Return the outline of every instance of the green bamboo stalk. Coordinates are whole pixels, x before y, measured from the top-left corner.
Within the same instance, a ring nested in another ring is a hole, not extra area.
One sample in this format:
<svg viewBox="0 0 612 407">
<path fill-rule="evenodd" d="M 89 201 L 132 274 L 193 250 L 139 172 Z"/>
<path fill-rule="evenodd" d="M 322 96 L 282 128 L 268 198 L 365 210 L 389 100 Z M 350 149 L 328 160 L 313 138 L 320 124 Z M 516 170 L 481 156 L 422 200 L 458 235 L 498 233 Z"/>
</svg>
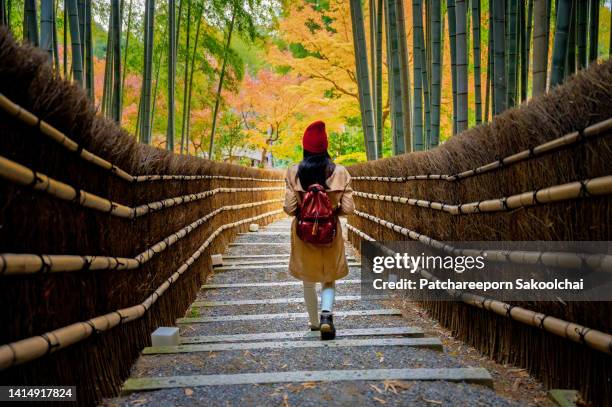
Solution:
<svg viewBox="0 0 612 407">
<path fill-rule="evenodd" d="M 383 136 L 384 132 L 383 113 L 383 97 L 382 92 L 383 78 L 382 49 L 383 21 L 383 0 L 378 0 L 377 7 L 376 28 L 377 32 L 376 37 L 376 69 L 375 74 L 376 82 L 375 103 L 377 139 L 377 158 L 383 158 Z"/>
<path fill-rule="evenodd" d="M 505 31 L 504 0 L 491 0 L 493 16 L 493 108 L 492 110 L 494 116 L 506 110 L 506 84 L 505 61 Z"/>
<path fill-rule="evenodd" d="M 376 111 L 376 80 L 375 76 L 376 72 L 376 35 L 377 31 L 376 12 L 376 0 L 368 0 L 369 16 L 368 14 L 369 34 L 369 47 L 370 67 L 369 67 L 371 91 L 373 106 L 374 111 Z M 375 130 L 377 125 L 375 120 Z"/>
<path fill-rule="evenodd" d="M 590 0 L 589 10 L 590 14 L 589 19 L 589 62 L 596 61 L 598 56 L 598 45 L 599 23 L 599 9 L 600 7 L 599 0 Z M 611 39 L 612 37 L 612 24 L 610 27 Z M 611 10 L 611 17 L 612 15 L 612 8 Z M 612 40 L 611 45 L 612 47 Z"/>
<path fill-rule="evenodd" d="M 587 38 L 588 20 L 589 16 L 588 9 L 589 4 L 585 1 L 579 1 L 576 6 L 577 6 L 577 35 L 578 57 L 578 69 L 582 69 L 587 66 Z"/>
<path fill-rule="evenodd" d="M 66 6 L 68 10 L 68 16 L 70 24 L 71 49 L 72 55 L 72 75 L 74 80 L 78 82 L 82 87 L 83 83 L 83 59 L 81 49 L 79 27 L 78 10 L 76 0 L 66 0 Z"/>
<path fill-rule="evenodd" d="M 0 0 L 0 25 L 8 26 L 8 12 L 7 7 L 6 0 Z"/>
<path fill-rule="evenodd" d="M 457 84 L 456 88 L 457 98 L 457 134 L 467 129 L 468 125 L 468 74 L 467 70 L 468 66 L 467 37 L 466 33 L 467 29 L 467 8 L 465 0 L 456 0 L 455 4 L 456 26 L 456 74 Z"/>
<path fill-rule="evenodd" d="M 67 43 L 68 43 L 67 39 L 68 35 L 68 15 L 67 11 L 66 0 L 64 0 L 63 15 L 63 75 L 66 80 L 68 76 L 68 47 Z"/>
<path fill-rule="evenodd" d="M 41 0 L 41 22 L 40 26 L 41 30 L 41 36 L 40 47 L 48 53 L 49 62 L 53 62 L 53 32 L 54 28 L 53 23 L 54 4 L 53 0 Z"/>
<path fill-rule="evenodd" d="M 411 113 L 410 87 L 410 76 L 408 60 L 409 59 L 406 35 L 406 26 L 404 12 L 404 0 L 395 0 L 398 37 L 398 41 L 400 64 L 400 76 L 402 107 L 402 120 L 405 152 L 412 151 Z M 429 113 L 427 110 L 427 118 L 429 118 Z"/>
<path fill-rule="evenodd" d="M 534 16 L 533 61 L 533 80 L 532 91 L 534 97 L 545 92 L 546 88 L 548 64 L 548 41 L 549 21 L 548 0 L 534 0 Z"/>
<path fill-rule="evenodd" d="M 350 0 L 350 7 L 352 26 L 355 61 L 357 73 L 357 81 L 364 136 L 364 142 L 366 150 L 366 155 L 368 160 L 373 160 L 377 159 L 374 114 L 372 107 L 372 97 L 370 89 L 368 69 L 367 50 L 365 36 L 363 13 L 360 0 Z"/>
<path fill-rule="evenodd" d="M 140 134 L 140 141 L 146 144 L 151 144 L 151 99 L 152 77 L 152 68 L 154 35 L 155 6 L 154 0 L 146 0 L 145 7 L 145 34 L 144 47 L 145 51 L 144 56 L 143 88 L 141 104 L 142 104 L 142 114 L 140 122 L 141 129 Z"/>
<path fill-rule="evenodd" d="M 423 28 L 421 24 L 419 38 L 420 42 L 421 60 L 421 72 L 422 78 L 423 100 L 424 120 L 423 131 L 424 129 L 423 139 L 423 148 L 425 149 L 430 142 L 431 128 L 431 110 L 430 89 L 429 85 L 430 79 L 428 68 L 427 54 L 426 47 L 424 40 L 425 35 Z"/>
<path fill-rule="evenodd" d="M 423 77 L 422 73 L 423 65 L 421 46 L 422 42 L 420 37 L 423 33 L 422 26 L 422 4 L 421 0 L 413 0 L 413 11 L 412 15 L 413 19 L 413 72 L 414 81 L 413 98 L 413 115 L 414 151 L 420 151 L 424 150 L 423 117 L 422 97 L 423 93 L 422 87 Z"/>
<path fill-rule="evenodd" d="M 453 135 L 457 133 L 457 62 L 456 39 L 456 21 L 455 0 L 447 0 L 447 13 L 449 28 L 449 39 L 451 59 L 451 70 L 452 88 L 453 110 L 452 121 L 453 119 Z"/>
<path fill-rule="evenodd" d="M 527 100 L 528 95 L 529 83 L 529 78 L 531 45 L 533 28 L 533 0 L 528 0 L 527 17 L 527 28 L 525 38 L 525 59 L 522 74 L 521 96 L 521 100 L 523 101 Z"/>
<path fill-rule="evenodd" d="M 525 84 L 527 73 L 525 70 L 526 66 L 526 50 L 527 34 L 525 17 L 526 13 L 525 6 L 525 0 L 518 0 L 518 31 L 517 35 L 518 39 L 518 55 L 519 53 L 518 70 L 517 91 L 516 90 L 517 98 L 517 102 L 523 100 L 523 93 L 526 89 Z"/>
<path fill-rule="evenodd" d="M 85 46 L 86 54 L 86 86 L 89 98 L 95 104 L 94 74 L 93 57 L 93 53 L 92 22 L 92 5 L 91 1 L 87 1 L 85 7 L 85 14 L 84 18 L 85 22 L 85 34 L 86 48 Z"/>
<path fill-rule="evenodd" d="M 441 59 L 442 61 L 441 44 L 442 31 L 441 28 L 441 5 L 440 0 L 432 0 L 430 10 L 431 10 L 430 19 L 432 43 L 431 52 L 432 56 L 431 85 L 431 130 L 428 148 L 436 147 L 439 143 L 440 133 L 440 114 L 441 92 Z"/>
<path fill-rule="evenodd" d="M 113 82 L 112 105 L 112 117 L 119 125 L 121 122 L 121 98 L 122 90 L 121 85 L 122 81 L 121 76 L 121 33 L 122 29 L 121 24 L 120 0 L 111 0 L 111 11 L 113 15 L 113 66 Z"/>
<path fill-rule="evenodd" d="M 58 4 L 57 2 L 53 8 L 52 23 L 52 39 L 53 55 L 55 71 L 58 76 L 60 71 L 59 55 L 57 35 L 57 10 Z"/>
<path fill-rule="evenodd" d="M 480 34 L 480 15 L 481 7 L 480 0 L 472 0 L 472 38 L 474 66 L 474 80 L 475 102 L 475 118 L 476 126 L 482 122 L 482 104 L 481 81 L 481 64 L 480 41 L 481 43 Z"/>
<path fill-rule="evenodd" d="M 113 14 L 109 12 L 109 17 L 106 48 L 105 67 L 104 75 L 103 92 L 101 105 L 101 109 L 104 115 L 111 117 L 112 84 L 113 51 L 114 49 L 112 41 L 113 41 Z"/>
<path fill-rule="evenodd" d="M 187 5 L 187 15 L 186 38 L 185 67 L 184 71 L 183 102 L 183 108 L 181 128 L 181 143 L 180 154 L 183 154 L 183 147 L 186 140 L 186 134 L 187 118 L 190 114 L 187 108 L 188 89 L 187 88 L 188 84 L 189 60 L 191 28 L 191 0 L 188 0 Z"/>
<path fill-rule="evenodd" d="M 565 63 L 566 63 L 564 74 L 565 78 L 566 78 L 572 75 L 576 72 L 576 48 L 577 16 L 577 6 L 576 1 L 572 1 L 572 7 L 569 31 L 569 37 Z"/>
<path fill-rule="evenodd" d="M 121 88 L 121 97 L 120 106 L 121 112 L 123 107 L 123 94 L 125 87 L 125 83 L 127 71 L 127 61 L 129 49 L 129 41 L 131 34 L 132 10 L 132 0 L 130 0 L 128 12 L 126 32 L 125 33 L 124 59 L 122 71 Z M 123 6 L 123 0 L 122 3 Z M 122 14 L 123 17 L 123 11 Z"/>
<path fill-rule="evenodd" d="M 175 124 L 175 88 L 176 66 L 176 15 L 175 17 L 176 9 L 175 0 L 169 0 L 168 3 L 168 119 L 166 136 L 167 140 L 167 149 L 170 151 L 174 151 Z"/>
<path fill-rule="evenodd" d="M 79 29 L 81 49 L 81 55 L 85 58 L 85 0 L 77 0 L 77 8 L 79 23 Z M 83 60 L 83 68 L 85 71 L 86 65 L 86 60 Z"/>
<path fill-rule="evenodd" d="M 493 17 L 492 12 L 491 1 L 489 1 L 488 18 L 488 36 L 487 59 L 487 70 L 486 81 L 485 102 L 484 121 L 487 122 L 489 121 L 489 113 L 492 101 L 491 95 L 493 92 L 492 87 L 493 65 Z"/>
<path fill-rule="evenodd" d="M 518 12 L 518 0 L 508 0 L 507 4 L 509 9 L 508 16 L 508 31 L 507 35 L 508 43 L 507 45 L 508 49 L 507 62 L 508 60 L 507 83 L 507 99 L 506 103 L 508 107 L 512 107 L 516 105 L 517 66 L 518 58 L 517 52 L 518 34 L 518 20 L 517 16 Z"/>
<path fill-rule="evenodd" d="M 551 87 L 561 84 L 564 78 L 566 57 L 569 41 L 569 32 L 571 16 L 572 0 L 558 0 L 557 7 L 555 32 L 553 50 L 551 73 L 550 83 Z"/>
<path fill-rule="evenodd" d="M 396 0 L 385 0 L 385 16 L 387 23 L 387 35 L 389 63 L 389 84 L 392 129 L 393 151 L 394 155 L 404 154 L 409 147 L 406 147 L 403 132 L 402 88 L 401 87 L 401 72 L 402 66 L 400 58 L 399 39 L 396 12 Z"/>
<path fill-rule="evenodd" d="M 38 26 L 36 0 L 24 0 L 24 39 L 31 43 L 31 44 L 35 46 L 39 46 Z"/>
</svg>

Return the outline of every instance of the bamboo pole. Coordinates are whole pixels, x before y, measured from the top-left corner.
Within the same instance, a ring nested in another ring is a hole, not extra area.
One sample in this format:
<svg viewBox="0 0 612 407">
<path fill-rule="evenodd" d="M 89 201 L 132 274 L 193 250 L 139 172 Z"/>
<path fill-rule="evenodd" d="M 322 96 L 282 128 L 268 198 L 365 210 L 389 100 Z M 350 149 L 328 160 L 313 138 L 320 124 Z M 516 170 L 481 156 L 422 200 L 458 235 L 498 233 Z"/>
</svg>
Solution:
<svg viewBox="0 0 612 407">
<path fill-rule="evenodd" d="M 455 215 L 474 214 L 478 213 L 506 211 L 538 205 L 582 198 L 612 194 L 612 175 L 600 177 L 551 186 L 546 188 L 535 190 L 500 198 L 467 203 L 453 204 L 410 198 L 399 196 L 370 193 L 355 190 L 353 194 L 359 197 L 376 200 L 392 202 L 421 207 L 445 212 Z"/>
<path fill-rule="evenodd" d="M 562 136 L 539 145 L 533 148 L 524 150 L 478 167 L 473 169 L 450 175 L 446 174 L 424 174 L 399 177 L 377 176 L 358 176 L 351 178 L 355 180 L 379 181 L 384 182 L 403 182 L 417 180 L 440 180 L 453 182 L 495 170 L 534 158 L 560 149 L 574 146 L 582 141 L 586 141 L 599 136 L 607 136 L 612 127 L 612 118 L 591 125 L 581 131 L 575 131 Z"/>
<path fill-rule="evenodd" d="M 548 37 L 549 23 L 547 7 L 548 0 L 534 0 L 534 16 L 533 49 L 533 68 L 532 72 L 533 78 L 533 86 L 532 90 L 533 96 L 540 95 L 546 91 L 546 86 L 548 59 Z"/>
<path fill-rule="evenodd" d="M 22 364 L 41 357 L 47 354 L 52 353 L 88 338 L 93 334 L 107 331 L 119 325 L 142 318 L 152 306 L 168 289 L 171 285 L 175 283 L 204 252 L 214 240 L 218 236 L 225 230 L 261 219 L 279 214 L 283 210 L 274 210 L 256 216 L 220 226 L 206 240 L 174 273 L 141 303 L 84 321 L 75 323 L 49 332 L 0 346 L 0 371 L 12 366 Z"/>
<path fill-rule="evenodd" d="M 508 317 L 524 324 L 537 328 L 578 343 L 582 343 L 600 352 L 607 354 L 612 354 L 612 335 L 541 313 L 533 311 L 496 300 L 456 290 L 445 290 L 455 298 L 465 303 L 497 314 L 504 317 Z M 366 240 L 373 241 L 377 241 L 375 239 L 349 224 L 346 225 L 348 229 Z M 424 278 L 438 280 L 434 275 L 422 269 L 417 270 Z M 387 248 L 388 252 L 393 250 Z"/>
<path fill-rule="evenodd" d="M 163 239 L 132 258 L 87 255 L 83 256 L 79 255 L 19 254 L 0 254 L 0 276 L 6 276 L 41 273 L 58 272 L 80 272 L 98 270 L 110 270 L 117 271 L 138 269 L 153 258 L 187 236 L 196 229 L 221 212 L 233 210 L 238 210 L 282 202 L 285 200 L 280 198 L 256 202 L 223 206 L 200 218 Z"/>
<path fill-rule="evenodd" d="M 63 183 L 8 159 L 0 155 L 0 177 L 19 185 L 31 187 L 35 190 L 39 190 L 60 199 L 73 202 L 81 206 L 107 213 L 113 216 L 132 219 L 170 207 L 206 198 L 221 192 L 273 191 L 286 189 L 282 187 L 233 188 L 219 188 L 198 193 L 160 200 L 135 207 L 129 207 Z"/>
<path fill-rule="evenodd" d="M 284 182 L 283 178 L 268 178 L 234 177 L 215 175 L 141 175 L 136 176 L 130 174 L 106 160 L 98 156 L 83 148 L 77 143 L 68 137 L 63 133 L 43 120 L 13 102 L 4 95 L 0 93 L 0 109 L 9 115 L 27 125 L 33 127 L 37 127 L 40 132 L 62 146 L 68 151 L 78 153 L 82 159 L 110 172 L 119 178 L 127 182 L 143 182 L 152 181 L 183 180 L 190 181 L 194 180 L 215 179 L 272 182 Z"/>
</svg>

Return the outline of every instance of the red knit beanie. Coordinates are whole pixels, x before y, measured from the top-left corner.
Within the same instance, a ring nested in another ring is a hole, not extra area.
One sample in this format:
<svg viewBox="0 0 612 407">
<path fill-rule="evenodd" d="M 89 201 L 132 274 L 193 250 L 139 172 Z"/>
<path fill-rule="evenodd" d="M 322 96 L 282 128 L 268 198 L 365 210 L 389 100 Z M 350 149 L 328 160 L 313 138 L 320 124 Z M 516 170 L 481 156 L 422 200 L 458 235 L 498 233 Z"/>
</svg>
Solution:
<svg viewBox="0 0 612 407">
<path fill-rule="evenodd" d="M 322 121 L 316 121 L 309 125 L 306 129 L 304 133 L 302 144 L 304 150 L 317 154 L 326 152 L 328 147 L 328 143 L 327 134 L 325 128 L 325 123 Z"/>
</svg>

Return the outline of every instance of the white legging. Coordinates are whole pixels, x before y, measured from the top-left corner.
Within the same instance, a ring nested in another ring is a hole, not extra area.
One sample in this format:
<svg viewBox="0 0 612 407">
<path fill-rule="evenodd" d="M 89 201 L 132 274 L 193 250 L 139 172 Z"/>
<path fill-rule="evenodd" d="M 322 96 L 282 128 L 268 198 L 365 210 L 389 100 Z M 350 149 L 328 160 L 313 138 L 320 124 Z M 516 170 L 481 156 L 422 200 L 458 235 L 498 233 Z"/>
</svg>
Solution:
<svg viewBox="0 0 612 407">
<path fill-rule="evenodd" d="M 312 282 L 307 282 L 303 281 L 304 291 L 304 297 L 310 323 L 313 326 L 319 326 L 318 301 L 316 290 L 316 283 Z M 333 307 L 335 295 L 335 282 L 328 282 L 326 283 L 322 283 L 321 300 L 321 311 L 333 312 Z"/>
</svg>

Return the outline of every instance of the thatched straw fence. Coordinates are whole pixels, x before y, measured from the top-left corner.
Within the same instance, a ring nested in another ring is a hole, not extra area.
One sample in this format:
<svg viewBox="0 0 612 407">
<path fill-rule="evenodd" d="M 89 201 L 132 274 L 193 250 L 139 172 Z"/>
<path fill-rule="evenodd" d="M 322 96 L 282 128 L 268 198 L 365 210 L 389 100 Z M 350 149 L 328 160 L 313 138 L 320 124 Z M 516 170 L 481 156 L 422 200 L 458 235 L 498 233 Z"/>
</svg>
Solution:
<svg viewBox="0 0 612 407">
<path fill-rule="evenodd" d="M 96 113 L 84 91 L 54 77 L 45 53 L 26 46 L 18 46 L 4 28 L 0 28 L 0 306 L 0 384 L 76 385 L 79 404 L 94 405 L 101 397 L 115 395 L 141 348 L 148 345 L 150 334 L 159 325 L 172 325 L 193 300 L 209 269 L 209 255 L 222 251 L 238 232 L 245 231 L 250 222 L 267 223 L 278 217 L 283 190 L 282 173 L 247 168 L 176 155 L 136 143 L 133 137 Z"/>
<path fill-rule="evenodd" d="M 490 240 L 534 241 L 538 240 L 561 241 L 565 240 L 612 241 L 612 119 L 612 60 L 589 68 L 549 93 L 496 117 L 494 121 L 462 133 L 432 151 L 409 154 L 349 167 L 354 183 L 357 212 L 349 218 L 350 239 L 357 245 L 363 237 L 383 241 L 415 239 L 435 241 Z M 499 302 L 476 300 L 466 296 L 455 302 L 423 302 L 431 315 L 453 331 L 455 335 L 498 361 L 524 367 L 543 380 L 547 386 L 559 388 L 576 388 L 596 405 L 610 405 L 612 401 L 612 360 L 609 334 L 612 330 L 612 304 L 603 302 L 584 303 L 540 302 L 503 304 Z"/>
</svg>

